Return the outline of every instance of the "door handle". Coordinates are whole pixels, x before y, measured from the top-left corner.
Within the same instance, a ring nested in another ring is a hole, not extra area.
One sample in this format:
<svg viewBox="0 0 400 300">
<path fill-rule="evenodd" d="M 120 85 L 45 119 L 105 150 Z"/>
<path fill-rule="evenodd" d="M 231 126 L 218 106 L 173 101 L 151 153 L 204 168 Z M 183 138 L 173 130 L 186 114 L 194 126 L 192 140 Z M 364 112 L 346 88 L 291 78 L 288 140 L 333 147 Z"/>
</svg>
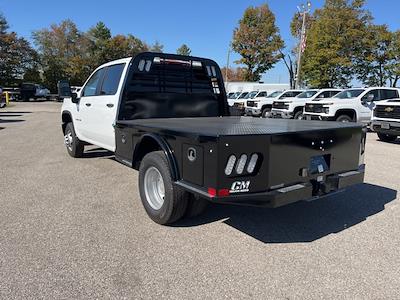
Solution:
<svg viewBox="0 0 400 300">
<path fill-rule="evenodd" d="M 85 103 L 86 106 L 90 107 L 91 105 L 91 103 Z"/>
<path fill-rule="evenodd" d="M 108 107 L 111 108 L 115 105 L 114 104 L 110 103 L 109 103 L 105 105 Z"/>
</svg>

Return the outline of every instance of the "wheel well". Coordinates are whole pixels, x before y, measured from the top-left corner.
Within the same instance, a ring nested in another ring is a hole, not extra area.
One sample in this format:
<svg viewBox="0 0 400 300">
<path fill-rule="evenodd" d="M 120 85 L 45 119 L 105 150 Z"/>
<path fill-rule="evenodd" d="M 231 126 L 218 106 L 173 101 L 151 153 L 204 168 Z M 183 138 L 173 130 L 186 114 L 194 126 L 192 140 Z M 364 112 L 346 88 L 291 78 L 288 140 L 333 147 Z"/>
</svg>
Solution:
<svg viewBox="0 0 400 300">
<path fill-rule="evenodd" d="M 71 122 L 72 124 L 72 118 L 70 114 L 66 112 L 64 113 L 62 113 L 62 129 L 64 134 L 66 126 L 66 125 Z"/>
<path fill-rule="evenodd" d="M 270 104 L 266 104 L 262 106 L 261 111 L 262 111 L 266 108 L 272 109 L 272 105 Z"/>
<path fill-rule="evenodd" d="M 149 153 L 154 151 L 158 151 L 162 150 L 166 156 L 171 172 L 173 180 L 177 180 L 179 176 L 178 166 L 175 158 L 170 148 L 166 142 L 158 136 L 150 134 L 151 135 L 146 135 L 142 137 L 142 138 L 135 147 L 132 162 L 132 166 L 135 170 L 139 170 L 140 164 L 145 155 Z"/>
<path fill-rule="evenodd" d="M 335 119 L 339 117 L 341 115 L 345 115 L 349 116 L 352 120 L 356 120 L 356 112 L 354 110 L 350 109 L 341 109 L 343 110 L 338 110 L 335 115 Z"/>
<path fill-rule="evenodd" d="M 293 114 L 295 114 L 299 111 L 303 111 L 303 106 L 298 106 L 297 108 L 296 106 L 293 112 Z"/>
<path fill-rule="evenodd" d="M 147 137 L 143 137 L 139 144 L 135 147 L 134 155 L 132 163 L 133 168 L 137 170 L 138 170 L 141 162 L 144 156 L 150 152 L 162 150 L 161 146 L 159 144 L 154 138 L 149 137 L 145 136 Z"/>
</svg>

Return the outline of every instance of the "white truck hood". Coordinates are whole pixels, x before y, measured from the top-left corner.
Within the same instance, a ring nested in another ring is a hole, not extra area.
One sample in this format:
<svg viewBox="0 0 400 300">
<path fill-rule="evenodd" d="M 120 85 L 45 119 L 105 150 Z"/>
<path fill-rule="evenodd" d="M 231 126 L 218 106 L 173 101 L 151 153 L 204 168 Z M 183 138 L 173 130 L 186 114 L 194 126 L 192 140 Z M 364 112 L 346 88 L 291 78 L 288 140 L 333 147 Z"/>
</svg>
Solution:
<svg viewBox="0 0 400 300">
<path fill-rule="evenodd" d="M 287 98 L 281 99 L 273 98 L 272 100 L 275 102 L 284 102 L 293 101 L 297 98 L 295 97 L 289 97 Z"/>
<path fill-rule="evenodd" d="M 377 105 L 385 105 L 396 106 L 400 106 L 400 99 L 392 99 L 390 100 L 381 101 L 377 103 L 375 104 Z"/>
</svg>

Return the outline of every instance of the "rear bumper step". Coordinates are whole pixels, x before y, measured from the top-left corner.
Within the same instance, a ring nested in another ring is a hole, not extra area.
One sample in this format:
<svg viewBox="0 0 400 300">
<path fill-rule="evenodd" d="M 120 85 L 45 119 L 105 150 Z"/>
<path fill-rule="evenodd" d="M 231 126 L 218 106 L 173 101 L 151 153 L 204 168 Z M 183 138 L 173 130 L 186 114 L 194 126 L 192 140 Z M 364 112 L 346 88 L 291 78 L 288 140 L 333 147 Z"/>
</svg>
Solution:
<svg viewBox="0 0 400 300">
<path fill-rule="evenodd" d="M 209 195 L 206 191 L 189 183 L 181 181 L 176 182 L 175 184 L 187 190 L 216 203 L 222 203 L 254 206 L 273 207 L 278 207 L 304 200 L 310 201 L 329 195 L 334 194 L 350 186 L 365 182 L 364 181 L 364 164 L 359 169 L 347 172 L 327 176 L 324 181 L 320 182 L 313 181 L 311 182 L 296 184 L 265 192 L 257 193 L 245 193 L 237 194 L 237 193 L 222 197 Z"/>
</svg>

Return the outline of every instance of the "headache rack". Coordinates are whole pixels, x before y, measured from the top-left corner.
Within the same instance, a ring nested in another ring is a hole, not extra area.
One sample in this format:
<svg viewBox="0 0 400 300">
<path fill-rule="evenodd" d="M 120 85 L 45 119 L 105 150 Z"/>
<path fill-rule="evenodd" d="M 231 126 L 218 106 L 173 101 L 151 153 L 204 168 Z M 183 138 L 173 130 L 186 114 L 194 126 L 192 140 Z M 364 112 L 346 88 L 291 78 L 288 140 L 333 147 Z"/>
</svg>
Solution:
<svg viewBox="0 0 400 300">
<path fill-rule="evenodd" d="M 225 91 L 221 73 L 217 64 L 211 60 L 194 57 L 159 53 L 146 52 L 138 55 L 132 60 L 119 111 L 119 120 L 126 120 L 152 118 L 191 117 L 214 116 L 220 116 L 229 114 Z"/>
</svg>

